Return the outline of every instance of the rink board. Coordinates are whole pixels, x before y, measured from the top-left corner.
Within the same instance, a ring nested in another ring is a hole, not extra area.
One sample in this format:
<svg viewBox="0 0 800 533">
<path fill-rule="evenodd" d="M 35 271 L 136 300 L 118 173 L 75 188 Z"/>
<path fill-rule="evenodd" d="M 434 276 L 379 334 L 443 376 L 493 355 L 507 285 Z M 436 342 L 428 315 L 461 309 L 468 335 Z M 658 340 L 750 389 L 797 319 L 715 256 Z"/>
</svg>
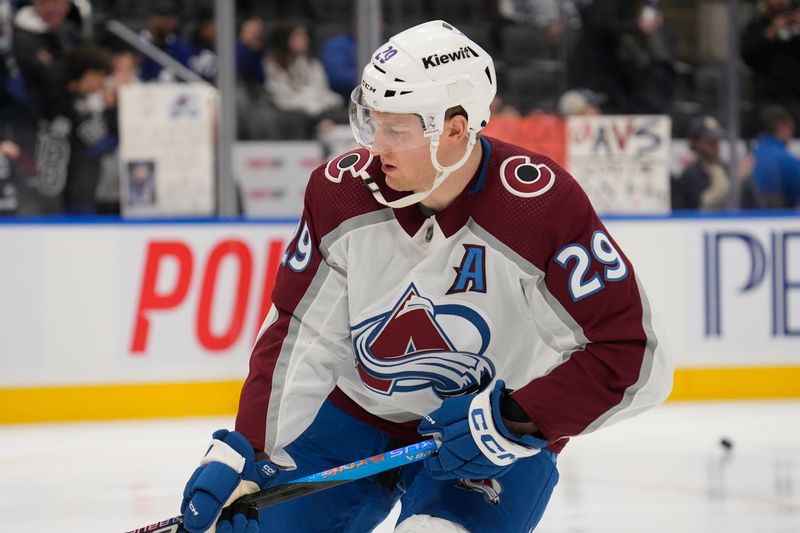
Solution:
<svg viewBox="0 0 800 533">
<path fill-rule="evenodd" d="M 269 305 L 269 294 L 287 241 L 294 229 L 294 221 L 191 221 L 116 223 L 92 219 L 80 222 L 63 220 L 0 223 L 0 278 L 4 286 L 0 303 L 0 422 L 151 417 L 234 413 L 253 341 Z M 672 400 L 800 397 L 800 219 L 790 212 L 741 216 L 674 218 L 655 217 L 609 218 L 605 224 L 632 262 L 648 293 L 660 339 L 676 361 L 677 369 Z"/>
</svg>

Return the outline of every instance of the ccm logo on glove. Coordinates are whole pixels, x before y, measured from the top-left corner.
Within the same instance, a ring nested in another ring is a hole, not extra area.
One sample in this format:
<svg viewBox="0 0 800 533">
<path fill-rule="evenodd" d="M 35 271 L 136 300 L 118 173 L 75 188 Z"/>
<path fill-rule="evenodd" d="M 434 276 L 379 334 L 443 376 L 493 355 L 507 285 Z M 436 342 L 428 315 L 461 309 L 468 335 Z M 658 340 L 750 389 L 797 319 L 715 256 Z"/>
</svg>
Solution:
<svg viewBox="0 0 800 533">
<path fill-rule="evenodd" d="M 441 442 L 439 453 L 424 463 L 427 469 L 435 479 L 492 479 L 503 475 L 511 465 L 519 459 L 537 454 L 548 442 L 529 435 L 516 435 L 506 428 L 500 410 L 500 401 L 504 388 L 504 381 L 498 380 L 493 386 L 477 394 L 452 397 L 445 399 L 439 408 L 423 418 L 418 431 L 423 435 L 439 434 Z"/>
<path fill-rule="evenodd" d="M 475 396 L 470 405 L 469 417 L 471 434 L 475 443 L 481 452 L 495 464 L 499 466 L 509 466 L 520 458 L 534 455 L 539 452 L 539 448 L 530 447 L 515 443 L 502 435 L 500 428 L 505 429 L 501 417 L 496 421 L 492 411 L 491 394 L 486 391 Z M 498 381 L 499 387 L 495 386 L 495 390 L 502 391 L 503 381 Z"/>
<path fill-rule="evenodd" d="M 493 455 L 504 464 L 508 460 L 508 464 L 516 460 L 515 456 L 504 449 L 497 441 L 489 430 L 483 409 L 479 408 L 474 410 L 469 414 L 472 422 L 473 435 L 477 435 L 480 440 L 479 446 L 482 446 L 485 454 Z"/>
</svg>

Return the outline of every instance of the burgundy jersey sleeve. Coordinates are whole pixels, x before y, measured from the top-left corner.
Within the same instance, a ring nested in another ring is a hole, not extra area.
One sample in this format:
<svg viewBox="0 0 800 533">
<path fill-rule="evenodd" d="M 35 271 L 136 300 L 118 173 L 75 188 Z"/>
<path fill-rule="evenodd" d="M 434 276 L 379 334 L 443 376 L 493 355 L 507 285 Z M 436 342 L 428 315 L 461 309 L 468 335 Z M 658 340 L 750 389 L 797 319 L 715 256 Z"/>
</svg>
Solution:
<svg viewBox="0 0 800 533">
<path fill-rule="evenodd" d="M 285 252 L 272 294 L 272 305 L 259 334 L 251 355 L 249 373 L 242 390 L 235 428 L 243 433 L 256 450 L 264 450 L 277 465 L 293 467 L 295 462 L 282 450 L 311 424 L 319 408 L 335 385 L 342 364 L 351 358 L 346 273 L 343 266 L 331 262 L 322 243 L 325 236 L 349 218 L 376 209 L 360 180 L 342 180 L 342 176 L 326 175 L 325 167 L 321 167 L 312 174 L 306 193 L 303 215 Z"/>
<path fill-rule="evenodd" d="M 655 335 L 648 301 L 630 262 L 598 217 L 584 191 L 567 172 L 545 157 L 529 154 L 529 168 L 510 173 L 506 164 L 505 189 L 513 193 L 504 199 L 507 210 L 513 212 L 513 222 L 501 222 L 496 232 L 523 258 L 533 275 L 524 283 L 536 322 L 546 343 L 558 353 L 557 362 L 544 374 L 513 393 L 513 397 L 550 442 L 588 432 L 632 415 L 663 401 L 671 390 L 672 368 Z M 537 190 L 521 179 L 515 185 L 510 179 L 534 172 L 537 165 L 540 179 Z M 538 194 L 523 197 L 518 192 L 532 190 Z"/>
<path fill-rule="evenodd" d="M 237 430 L 244 434 L 256 450 L 264 450 L 280 466 L 294 466 L 282 456 L 277 443 L 285 426 L 281 414 L 282 407 L 304 383 L 292 379 L 289 374 L 301 358 L 307 361 L 311 355 L 297 350 L 297 344 L 303 338 L 308 342 L 314 342 L 313 338 L 301 334 L 300 329 L 319 294 L 322 285 L 335 275 L 322 258 L 313 213 L 307 197 L 303 215 L 285 252 L 272 294 L 272 305 L 259 334 L 251 355 L 249 373 L 242 390 L 236 424 Z M 322 353 L 318 348 L 313 356 L 317 365 L 335 367 L 335 355 Z M 323 400 L 335 381 L 334 368 L 330 368 L 328 383 L 316 382 Z M 328 294 L 328 301 L 337 299 L 335 294 Z M 304 417 L 312 416 L 317 411 L 312 407 L 313 411 Z M 296 415 L 302 407 L 293 407 Z"/>
</svg>

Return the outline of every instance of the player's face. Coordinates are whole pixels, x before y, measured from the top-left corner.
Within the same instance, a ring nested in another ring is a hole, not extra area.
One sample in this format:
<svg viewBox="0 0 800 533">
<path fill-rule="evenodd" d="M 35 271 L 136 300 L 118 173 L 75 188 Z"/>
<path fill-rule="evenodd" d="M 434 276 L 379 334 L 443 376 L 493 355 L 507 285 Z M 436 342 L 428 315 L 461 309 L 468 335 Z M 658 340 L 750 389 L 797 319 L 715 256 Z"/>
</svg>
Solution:
<svg viewBox="0 0 800 533">
<path fill-rule="evenodd" d="M 374 127 L 374 139 L 370 147 L 371 154 L 380 158 L 382 170 L 386 176 L 386 182 L 389 187 L 397 191 L 419 191 L 428 189 L 436 173 L 430 158 L 430 140 L 424 136 L 420 116 L 411 114 L 398 114 L 373 112 L 371 119 Z"/>
</svg>

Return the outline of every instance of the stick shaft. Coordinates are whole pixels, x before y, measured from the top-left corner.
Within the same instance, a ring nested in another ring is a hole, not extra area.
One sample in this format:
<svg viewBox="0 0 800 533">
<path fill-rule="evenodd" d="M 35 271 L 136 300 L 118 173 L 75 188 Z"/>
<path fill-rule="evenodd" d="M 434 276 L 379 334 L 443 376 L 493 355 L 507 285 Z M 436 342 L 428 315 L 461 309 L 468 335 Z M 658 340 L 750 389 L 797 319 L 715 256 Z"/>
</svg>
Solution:
<svg viewBox="0 0 800 533">
<path fill-rule="evenodd" d="M 234 503 L 238 507 L 261 509 L 279 503 L 327 489 L 359 479 L 414 463 L 428 458 L 438 450 L 438 442 L 432 438 L 414 444 L 386 452 L 327 470 L 296 479 L 290 482 L 267 488 L 239 499 Z M 126 533 L 177 533 L 182 531 L 182 516 L 177 516 L 160 522 L 132 530 Z"/>
</svg>

